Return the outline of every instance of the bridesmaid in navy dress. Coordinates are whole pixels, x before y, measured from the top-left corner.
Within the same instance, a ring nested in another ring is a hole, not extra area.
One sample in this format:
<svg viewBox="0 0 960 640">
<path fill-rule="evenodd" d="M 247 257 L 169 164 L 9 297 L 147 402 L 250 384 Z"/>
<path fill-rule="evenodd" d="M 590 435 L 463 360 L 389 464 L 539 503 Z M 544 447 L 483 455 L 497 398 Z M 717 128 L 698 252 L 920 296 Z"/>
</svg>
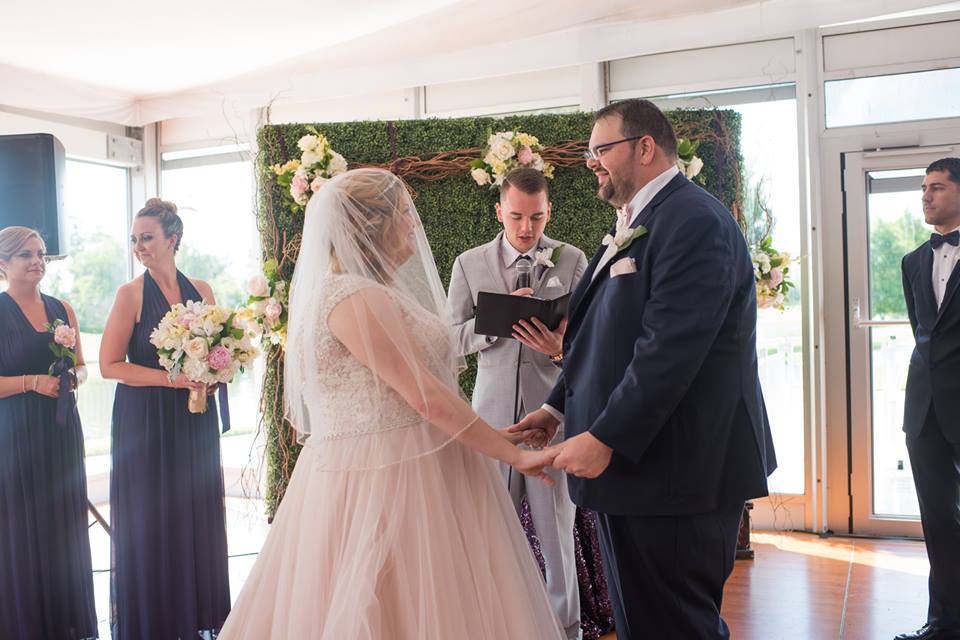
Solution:
<svg viewBox="0 0 960 640">
<path fill-rule="evenodd" d="M 109 316 L 100 350 L 100 365 L 103 378 L 118 379 L 112 422 L 111 516 L 113 533 L 112 610 L 113 640 L 190 640 L 215 637 L 230 609 L 223 481 L 216 405 L 212 398 L 207 412 L 198 415 L 187 412 L 188 390 L 195 385 L 180 374 L 172 380 L 160 366 L 156 349 L 148 337 L 173 304 L 194 300 L 215 303 L 208 283 L 189 279 L 176 269 L 175 256 L 184 230 L 174 204 L 152 197 L 134 219 L 131 238 L 133 252 L 147 272 L 121 287 Z"/>
<path fill-rule="evenodd" d="M 8 227 L 0 231 L 0 274 L 9 286 L 0 296 L 0 639 L 27 638 L 41 640 L 77 640 L 97 637 L 97 631 L 87 513 L 87 497 L 83 438 L 80 420 L 72 396 L 59 425 L 57 421 L 57 401 L 60 379 L 46 374 L 55 358 L 49 346 L 54 336 L 43 327 L 57 318 L 76 330 L 77 324 L 73 309 L 66 303 L 40 293 L 39 284 L 45 273 L 44 244 L 37 231 L 22 227 Z M 78 372 L 83 362 L 77 334 Z"/>
</svg>

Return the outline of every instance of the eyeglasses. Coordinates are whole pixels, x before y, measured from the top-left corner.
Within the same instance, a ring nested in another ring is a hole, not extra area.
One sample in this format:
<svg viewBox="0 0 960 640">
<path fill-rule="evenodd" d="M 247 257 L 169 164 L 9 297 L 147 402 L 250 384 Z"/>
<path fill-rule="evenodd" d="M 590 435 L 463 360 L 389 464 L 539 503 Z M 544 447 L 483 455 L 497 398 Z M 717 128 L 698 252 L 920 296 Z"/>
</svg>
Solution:
<svg viewBox="0 0 960 640">
<path fill-rule="evenodd" d="M 585 160 L 598 160 L 606 150 L 618 144 L 630 141 L 638 140 L 646 136 L 633 136 L 598 145 L 592 149 L 589 149 L 583 152 L 583 156 Z"/>
</svg>

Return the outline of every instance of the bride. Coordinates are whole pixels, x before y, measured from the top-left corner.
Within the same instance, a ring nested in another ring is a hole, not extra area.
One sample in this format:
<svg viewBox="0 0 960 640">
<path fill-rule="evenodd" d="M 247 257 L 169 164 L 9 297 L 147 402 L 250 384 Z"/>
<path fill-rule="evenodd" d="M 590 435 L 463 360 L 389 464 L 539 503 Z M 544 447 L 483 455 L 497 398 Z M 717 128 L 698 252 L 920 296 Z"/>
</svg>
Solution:
<svg viewBox="0 0 960 640">
<path fill-rule="evenodd" d="M 304 445 L 265 544 L 219 636 L 219 640 L 249 639 L 402 640 L 558 640 L 563 636 L 495 461 L 507 462 L 523 473 L 550 482 L 542 470 L 553 458 L 545 452 L 521 450 L 477 416 L 459 394 L 456 375 L 459 367 L 444 318 L 444 293 L 418 214 L 402 182 L 388 171 L 360 168 L 335 177 L 310 199 L 306 212 L 301 248 L 291 288 L 285 375 L 286 414 Z"/>
</svg>

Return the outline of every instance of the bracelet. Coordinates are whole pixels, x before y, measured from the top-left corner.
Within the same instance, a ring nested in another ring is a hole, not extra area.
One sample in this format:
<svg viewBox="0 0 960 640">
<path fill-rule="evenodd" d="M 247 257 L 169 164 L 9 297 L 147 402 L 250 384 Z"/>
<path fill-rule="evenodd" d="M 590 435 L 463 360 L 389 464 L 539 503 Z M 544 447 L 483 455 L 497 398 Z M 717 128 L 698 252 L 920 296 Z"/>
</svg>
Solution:
<svg viewBox="0 0 960 640">
<path fill-rule="evenodd" d="M 26 393 L 26 375 L 22 375 L 21 380 L 21 393 L 24 394 Z"/>
<path fill-rule="evenodd" d="M 34 376 L 33 391 L 37 392 L 38 387 L 39 377 L 40 376 L 36 375 Z"/>
</svg>

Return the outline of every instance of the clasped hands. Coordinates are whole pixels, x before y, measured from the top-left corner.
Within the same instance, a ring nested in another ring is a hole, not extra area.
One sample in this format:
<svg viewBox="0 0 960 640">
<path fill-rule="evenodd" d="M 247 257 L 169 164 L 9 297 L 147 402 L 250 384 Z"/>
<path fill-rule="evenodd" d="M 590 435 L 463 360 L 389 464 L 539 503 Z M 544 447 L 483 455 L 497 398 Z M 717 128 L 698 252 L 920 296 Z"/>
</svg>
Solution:
<svg viewBox="0 0 960 640">
<path fill-rule="evenodd" d="M 516 462 L 511 465 L 522 473 L 545 481 L 549 486 L 554 482 L 545 474 L 544 469 L 549 466 L 581 478 L 596 478 L 609 466 L 613 450 L 590 433 L 586 432 L 547 448 L 542 448 L 554 438 L 560 423 L 552 414 L 541 408 L 529 414 L 518 423 L 508 428 L 503 432 L 505 437 L 515 444 L 524 443 L 537 450 L 519 450 Z"/>
</svg>

